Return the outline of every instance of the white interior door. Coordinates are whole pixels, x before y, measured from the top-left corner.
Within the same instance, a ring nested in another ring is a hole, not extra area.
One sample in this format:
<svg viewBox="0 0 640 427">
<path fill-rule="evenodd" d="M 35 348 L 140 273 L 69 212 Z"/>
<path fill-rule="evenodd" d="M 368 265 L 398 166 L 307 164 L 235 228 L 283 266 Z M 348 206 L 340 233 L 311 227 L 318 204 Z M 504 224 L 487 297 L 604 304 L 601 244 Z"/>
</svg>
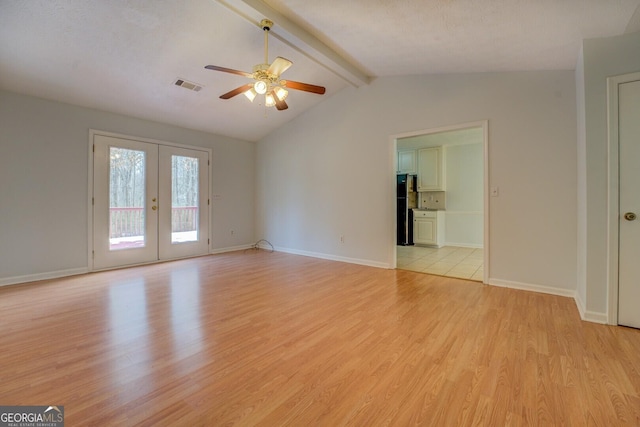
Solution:
<svg viewBox="0 0 640 427">
<path fill-rule="evenodd" d="M 159 180 L 160 198 L 159 231 L 159 258 L 163 260 L 207 254 L 208 247 L 208 152 L 169 146 L 160 146 L 159 159 L 159 167 L 160 173 Z"/>
<path fill-rule="evenodd" d="M 94 135 L 93 220 L 93 269 L 100 269 L 139 264 L 206 254 L 208 250 L 209 236 L 209 207 L 208 192 L 209 152 L 101 135 Z"/>
<path fill-rule="evenodd" d="M 150 262 L 158 259 L 158 218 L 157 214 L 158 180 L 158 152 L 157 145 L 138 141 L 95 135 L 94 140 L 93 254 L 94 268 L 99 269 Z"/>
<path fill-rule="evenodd" d="M 618 84 L 618 96 L 619 174 L 619 210 L 620 214 L 619 225 L 619 258 L 618 323 L 622 325 L 640 328 L 640 261 L 640 219 L 636 218 L 640 213 L 640 80 Z"/>
</svg>

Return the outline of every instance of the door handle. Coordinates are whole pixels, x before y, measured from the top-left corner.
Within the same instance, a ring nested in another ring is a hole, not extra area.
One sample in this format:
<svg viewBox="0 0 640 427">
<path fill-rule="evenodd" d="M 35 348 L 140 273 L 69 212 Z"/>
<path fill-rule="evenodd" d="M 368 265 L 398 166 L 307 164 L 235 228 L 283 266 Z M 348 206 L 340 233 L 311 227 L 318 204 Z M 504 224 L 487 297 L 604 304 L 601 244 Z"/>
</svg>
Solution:
<svg viewBox="0 0 640 427">
<path fill-rule="evenodd" d="M 628 212 L 624 214 L 624 218 L 628 221 L 634 221 L 636 218 L 636 214 L 633 212 Z"/>
</svg>

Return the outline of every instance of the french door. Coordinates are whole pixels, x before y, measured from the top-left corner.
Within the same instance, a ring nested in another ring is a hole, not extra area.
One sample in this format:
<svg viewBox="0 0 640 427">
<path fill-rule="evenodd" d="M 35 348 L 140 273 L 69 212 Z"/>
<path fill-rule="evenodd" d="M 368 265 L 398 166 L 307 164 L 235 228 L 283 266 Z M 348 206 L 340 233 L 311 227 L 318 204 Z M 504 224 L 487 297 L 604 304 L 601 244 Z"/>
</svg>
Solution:
<svg viewBox="0 0 640 427">
<path fill-rule="evenodd" d="M 94 138 L 93 173 L 93 269 L 100 269 L 139 264 L 206 254 L 208 250 L 209 207 L 208 202 L 208 151 L 184 148 L 96 134 Z"/>
</svg>

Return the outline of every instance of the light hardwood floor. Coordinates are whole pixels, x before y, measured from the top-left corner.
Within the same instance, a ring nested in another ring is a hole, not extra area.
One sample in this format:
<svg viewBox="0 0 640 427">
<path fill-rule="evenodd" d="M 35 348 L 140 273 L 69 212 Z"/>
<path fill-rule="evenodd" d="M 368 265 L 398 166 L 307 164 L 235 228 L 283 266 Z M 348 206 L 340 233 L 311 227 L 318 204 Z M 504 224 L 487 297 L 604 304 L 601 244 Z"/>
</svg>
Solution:
<svg viewBox="0 0 640 427">
<path fill-rule="evenodd" d="M 640 330 L 581 322 L 573 299 L 488 286 L 468 281 L 397 270 L 387 270 L 279 253 L 247 251 L 0 288 L 0 405 L 64 405 L 67 426 L 118 425 L 224 426 L 229 425 L 299 426 L 456 425 L 544 425 L 603 426 L 640 425 Z"/>
</svg>

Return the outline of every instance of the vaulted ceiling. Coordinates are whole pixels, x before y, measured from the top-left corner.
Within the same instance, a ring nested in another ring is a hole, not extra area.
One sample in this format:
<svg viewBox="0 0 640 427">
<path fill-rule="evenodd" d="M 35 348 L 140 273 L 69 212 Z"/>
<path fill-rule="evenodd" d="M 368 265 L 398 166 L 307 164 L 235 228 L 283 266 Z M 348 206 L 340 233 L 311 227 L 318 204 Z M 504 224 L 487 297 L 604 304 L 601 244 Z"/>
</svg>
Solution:
<svg viewBox="0 0 640 427">
<path fill-rule="evenodd" d="M 327 0 L 319 1 L 297 0 L 0 0 L 0 89 L 254 141 L 262 137 L 347 86 L 362 87 L 376 77 L 438 73 L 574 69 L 582 40 L 640 31 L 640 0 Z M 211 64 L 249 72 L 264 59 L 263 33 L 257 24 L 265 16 L 275 22 L 269 41 L 269 61 L 280 55 L 295 63 L 282 77 L 327 87 L 326 95 L 290 91 L 287 111 L 264 107 L 259 99 L 251 104 L 243 95 L 225 101 L 218 96 L 249 81 L 243 76 L 206 70 L 203 66 Z M 200 91 L 191 91 L 173 84 L 178 78 L 203 86 Z"/>
</svg>

